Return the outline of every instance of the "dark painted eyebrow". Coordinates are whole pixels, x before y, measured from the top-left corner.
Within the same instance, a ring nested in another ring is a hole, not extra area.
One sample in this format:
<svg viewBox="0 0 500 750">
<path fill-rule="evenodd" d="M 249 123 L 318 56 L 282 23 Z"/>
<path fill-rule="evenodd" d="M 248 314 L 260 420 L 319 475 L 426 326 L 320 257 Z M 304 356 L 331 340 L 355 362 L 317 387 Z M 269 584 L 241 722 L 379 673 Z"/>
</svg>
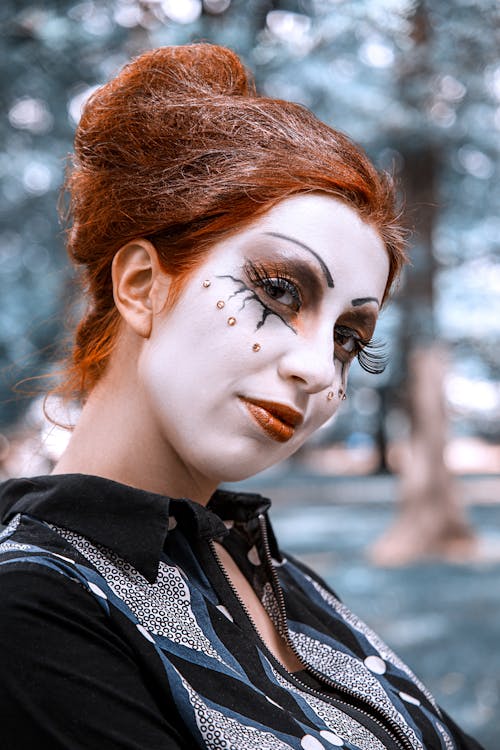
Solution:
<svg viewBox="0 0 500 750">
<path fill-rule="evenodd" d="M 308 252 L 314 256 L 320 265 L 326 279 L 327 285 L 330 288 L 334 288 L 334 282 L 330 272 L 328 268 L 322 258 L 313 250 L 309 247 L 303 243 L 289 236 L 274 232 L 266 232 L 265 234 L 269 236 L 273 236 L 282 239 L 290 241 Z"/>
<path fill-rule="evenodd" d="M 355 307 L 361 306 L 368 303 L 373 302 L 375 302 L 379 307 L 379 301 L 377 298 L 373 297 L 365 297 L 361 298 L 356 298 L 352 300 L 351 301 L 352 306 Z"/>
</svg>

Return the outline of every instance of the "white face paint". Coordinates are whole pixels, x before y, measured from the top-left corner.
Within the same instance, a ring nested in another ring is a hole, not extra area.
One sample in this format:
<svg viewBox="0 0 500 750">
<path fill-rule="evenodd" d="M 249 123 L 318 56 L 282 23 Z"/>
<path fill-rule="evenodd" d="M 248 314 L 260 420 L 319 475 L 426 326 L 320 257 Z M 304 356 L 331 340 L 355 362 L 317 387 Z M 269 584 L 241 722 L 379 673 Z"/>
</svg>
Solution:
<svg viewBox="0 0 500 750">
<path fill-rule="evenodd" d="M 146 341 L 139 363 L 139 386 L 143 392 L 145 426 L 155 437 L 155 459 L 160 462 L 162 453 L 199 486 L 243 479 L 293 454 L 316 429 L 328 420 L 339 406 L 338 390 L 344 386 L 349 362 L 356 354 L 359 341 L 370 340 L 388 276 L 389 259 L 378 233 L 360 219 L 353 209 L 331 197 L 309 193 L 284 200 L 251 227 L 218 244 L 190 278 L 174 308 L 155 316 L 151 337 Z"/>
</svg>

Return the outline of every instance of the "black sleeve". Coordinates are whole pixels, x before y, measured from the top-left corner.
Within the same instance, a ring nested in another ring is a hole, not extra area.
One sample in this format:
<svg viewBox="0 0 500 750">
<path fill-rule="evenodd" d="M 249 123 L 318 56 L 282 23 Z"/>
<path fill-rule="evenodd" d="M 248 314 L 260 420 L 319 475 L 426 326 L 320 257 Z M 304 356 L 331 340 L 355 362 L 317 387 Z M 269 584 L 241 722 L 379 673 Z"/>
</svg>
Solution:
<svg viewBox="0 0 500 750">
<path fill-rule="evenodd" d="M 108 617 L 91 595 L 78 583 L 53 570 L 36 565 L 25 564 L 21 567 L 8 565 L 0 567 L 0 691 L 1 745 L 10 750 L 31 750 L 35 747 L 48 747 L 55 750 L 191 750 L 168 718 L 168 712 L 161 712 L 146 685 L 131 648 L 110 627 Z"/>
</svg>

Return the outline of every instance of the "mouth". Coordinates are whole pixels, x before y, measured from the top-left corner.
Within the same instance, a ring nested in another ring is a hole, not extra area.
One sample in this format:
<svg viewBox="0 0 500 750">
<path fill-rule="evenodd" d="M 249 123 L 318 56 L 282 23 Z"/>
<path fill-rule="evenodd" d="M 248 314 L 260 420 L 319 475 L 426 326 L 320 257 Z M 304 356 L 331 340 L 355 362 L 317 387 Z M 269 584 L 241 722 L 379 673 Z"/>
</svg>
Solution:
<svg viewBox="0 0 500 750">
<path fill-rule="evenodd" d="M 296 427 L 303 423 L 303 416 L 297 411 L 286 405 L 269 401 L 251 399 L 240 397 L 240 400 L 244 403 L 251 415 L 254 419 L 268 436 L 277 442 L 285 443 L 293 437 Z"/>
</svg>

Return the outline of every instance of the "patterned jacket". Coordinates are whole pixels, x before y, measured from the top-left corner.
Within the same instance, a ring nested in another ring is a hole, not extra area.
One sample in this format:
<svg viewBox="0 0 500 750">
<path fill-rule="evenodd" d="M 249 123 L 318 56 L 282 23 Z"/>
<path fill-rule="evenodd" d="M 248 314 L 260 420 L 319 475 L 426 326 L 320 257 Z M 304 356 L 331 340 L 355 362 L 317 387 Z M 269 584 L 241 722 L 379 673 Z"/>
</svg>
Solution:
<svg viewBox="0 0 500 750">
<path fill-rule="evenodd" d="M 222 749 L 229 750 L 327 750 L 340 746 L 352 750 L 471 750 L 479 747 L 444 714 L 412 671 L 307 568 L 279 551 L 268 517 L 269 501 L 257 495 L 216 491 L 207 508 L 186 499 L 172 499 L 99 478 L 75 474 L 11 480 L 0 487 L 0 506 L 6 527 L 0 539 L 0 644 L 0 710 L 2 717 L 2 746 L 11 750 L 26 750 L 31 747 L 154 750 Z M 255 590 L 276 627 L 308 669 L 291 674 L 269 653 L 219 562 L 213 540 L 223 543 Z"/>
</svg>

